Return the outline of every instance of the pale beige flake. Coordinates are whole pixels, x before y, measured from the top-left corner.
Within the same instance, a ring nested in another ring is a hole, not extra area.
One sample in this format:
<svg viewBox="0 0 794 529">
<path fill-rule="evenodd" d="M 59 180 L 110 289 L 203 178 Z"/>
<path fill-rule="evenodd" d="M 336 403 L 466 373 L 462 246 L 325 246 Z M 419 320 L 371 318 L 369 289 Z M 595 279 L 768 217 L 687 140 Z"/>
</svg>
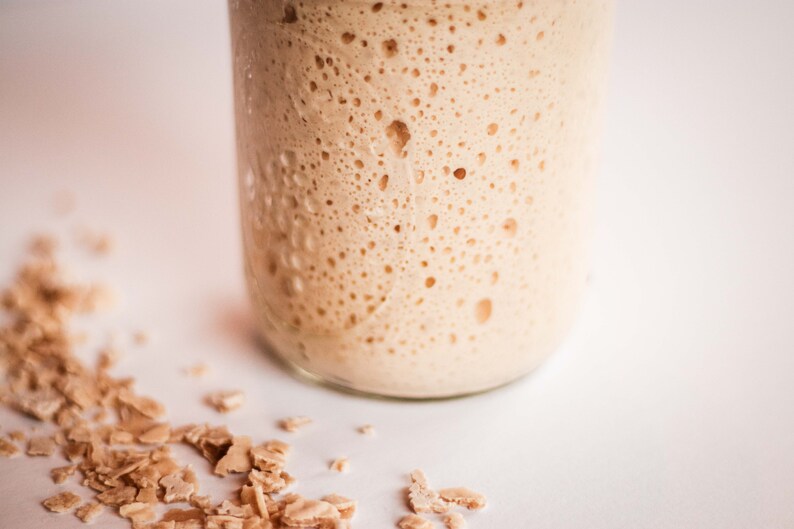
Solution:
<svg viewBox="0 0 794 529">
<path fill-rule="evenodd" d="M 55 452 L 56 446 L 54 438 L 50 436 L 36 436 L 29 439 L 26 453 L 30 456 L 50 456 Z"/>
<path fill-rule="evenodd" d="M 139 330 L 132 333 L 132 340 L 135 345 L 142 346 L 148 344 L 150 341 L 150 334 L 143 330 Z"/>
<path fill-rule="evenodd" d="M 439 492 L 440 497 L 447 502 L 463 506 L 470 510 L 478 510 L 483 509 L 486 505 L 486 500 L 485 496 L 481 494 L 464 487 L 457 487 L 455 488 L 449 488 L 441 489 Z"/>
<path fill-rule="evenodd" d="M 245 396 L 243 392 L 238 390 L 232 390 L 228 391 L 219 391 L 209 394 L 206 399 L 208 404 L 215 408 L 218 412 L 227 413 L 235 410 L 241 407 L 245 401 Z"/>
<path fill-rule="evenodd" d="M 206 529 L 243 529 L 244 519 L 228 515 L 209 515 L 206 520 Z"/>
<path fill-rule="evenodd" d="M 159 484 L 164 490 L 163 502 L 168 503 L 184 502 L 188 501 L 196 490 L 195 485 L 185 480 L 183 473 L 174 473 L 165 476 L 160 479 Z"/>
<path fill-rule="evenodd" d="M 53 512 L 60 513 L 64 513 L 70 511 L 79 504 L 80 504 L 81 500 L 79 496 L 71 492 L 66 491 L 46 499 L 41 503 L 44 507 Z"/>
<path fill-rule="evenodd" d="M 314 500 L 301 497 L 297 497 L 285 506 L 281 520 L 283 524 L 289 527 L 333 527 L 336 520 L 340 519 L 340 514 L 334 505 L 328 502 L 320 500 Z"/>
<path fill-rule="evenodd" d="M 108 234 L 95 231 L 86 227 L 82 227 L 77 234 L 77 242 L 86 250 L 97 255 L 107 255 L 112 252 L 115 244 L 113 237 Z"/>
<path fill-rule="evenodd" d="M 286 456 L 281 452 L 268 448 L 268 443 L 251 448 L 250 453 L 252 461 L 254 467 L 260 470 L 276 471 L 282 469 L 286 462 Z"/>
<path fill-rule="evenodd" d="M 283 419 L 279 421 L 279 427 L 288 432 L 296 432 L 301 428 L 311 423 L 312 421 L 309 417 L 303 416 L 296 416 Z"/>
<path fill-rule="evenodd" d="M 339 512 L 342 519 L 349 519 L 353 517 L 357 507 L 357 503 L 356 501 L 337 494 L 331 494 L 322 498 L 322 500 L 334 505 Z"/>
<path fill-rule="evenodd" d="M 81 520 L 86 523 L 89 523 L 95 519 L 101 514 L 105 507 L 102 504 L 94 502 L 83 503 L 75 512 L 75 515 Z"/>
<path fill-rule="evenodd" d="M 398 526 L 401 529 L 434 529 L 434 524 L 429 520 L 415 514 L 410 514 L 405 516 L 399 521 Z"/>
<path fill-rule="evenodd" d="M 466 525 L 465 519 L 460 513 L 456 512 L 452 512 L 444 515 L 443 522 L 447 529 L 465 529 Z"/>
<path fill-rule="evenodd" d="M 71 476 L 75 473 L 77 469 L 77 465 L 68 465 L 60 467 L 54 468 L 50 471 L 54 483 L 59 484 L 65 482 L 67 478 Z"/>
<path fill-rule="evenodd" d="M 278 453 L 282 455 L 286 458 L 289 454 L 291 450 L 290 445 L 282 441 L 273 439 L 265 442 L 263 446 L 268 450 Z"/>
<path fill-rule="evenodd" d="M 250 471 L 252 467 L 249 452 L 251 452 L 251 439 L 247 436 L 239 436 L 233 438 L 231 446 L 223 457 L 217 462 L 214 473 L 221 476 L 225 476 L 230 473 L 241 473 Z"/>
<path fill-rule="evenodd" d="M 8 436 L 11 440 L 16 442 L 20 442 L 24 441 L 26 437 L 24 432 L 19 430 L 16 430 L 9 432 Z"/>
<path fill-rule="evenodd" d="M 209 366 L 204 363 L 200 363 L 189 367 L 185 370 L 186 374 L 192 377 L 198 378 L 203 377 L 207 375 L 209 371 Z"/>
<path fill-rule="evenodd" d="M 410 506 L 415 513 L 431 512 L 442 513 L 449 511 L 449 506 L 445 502 L 441 500 L 437 492 L 430 488 L 426 476 L 422 470 L 416 469 L 410 474 L 411 482 L 408 493 Z"/>
<path fill-rule="evenodd" d="M 165 423 L 161 423 L 154 426 L 142 434 L 138 436 L 139 442 L 146 444 L 161 444 L 165 443 L 170 439 L 171 429 L 169 424 Z"/>
<path fill-rule="evenodd" d="M 114 487 L 106 490 L 97 495 L 97 499 L 105 505 L 119 506 L 134 502 L 138 490 L 134 487 L 123 485 L 118 485 Z"/>
<path fill-rule="evenodd" d="M 12 457 L 18 455 L 19 451 L 20 451 L 17 445 L 5 438 L 0 438 L 0 456 L 7 457 Z"/>
<path fill-rule="evenodd" d="M 49 257 L 53 255 L 58 245 L 56 238 L 49 234 L 40 234 L 32 237 L 29 246 L 31 253 L 40 257 Z"/>
<path fill-rule="evenodd" d="M 365 424 L 357 429 L 359 433 L 371 437 L 375 435 L 375 430 L 373 425 L 369 424 Z"/>
<path fill-rule="evenodd" d="M 350 465 L 349 458 L 345 457 L 339 457 L 332 461 L 330 465 L 330 469 L 336 472 L 341 473 L 347 473 L 350 469 Z"/>
<path fill-rule="evenodd" d="M 288 473 L 282 471 L 280 472 L 262 471 L 254 469 L 249 472 L 249 481 L 254 485 L 260 485 L 264 493 L 277 493 L 282 491 L 295 481 Z"/>
<path fill-rule="evenodd" d="M 155 514 L 151 506 L 148 504 L 140 502 L 135 502 L 126 504 L 119 507 L 119 513 L 122 517 L 130 519 L 133 522 L 145 522 L 153 520 L 155 518 Z"/>
</svg>

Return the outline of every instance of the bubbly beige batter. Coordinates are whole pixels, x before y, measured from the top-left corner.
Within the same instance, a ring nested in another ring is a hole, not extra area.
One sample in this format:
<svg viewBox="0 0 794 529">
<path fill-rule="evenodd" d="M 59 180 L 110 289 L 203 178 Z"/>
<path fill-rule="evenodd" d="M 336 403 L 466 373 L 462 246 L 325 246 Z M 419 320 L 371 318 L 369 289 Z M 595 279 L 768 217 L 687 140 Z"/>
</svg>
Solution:
<svg viewBox="0 0 794 529">
<path fill-rule="evenodd" d="M 573 318 L 586 277 L 592 177 L 613 7 L 608 0 L 471 1 L 394 1 L 306 0 L 299 2 L 232 0 L 230 4 L 242 214 L 246 271 L 263 337 L 286 360 L 328 381 L 359 390 L 402 397 L 438 397 L 472 392 L 500 385 L 532 370 L 559 345 Z"/>
</svg>

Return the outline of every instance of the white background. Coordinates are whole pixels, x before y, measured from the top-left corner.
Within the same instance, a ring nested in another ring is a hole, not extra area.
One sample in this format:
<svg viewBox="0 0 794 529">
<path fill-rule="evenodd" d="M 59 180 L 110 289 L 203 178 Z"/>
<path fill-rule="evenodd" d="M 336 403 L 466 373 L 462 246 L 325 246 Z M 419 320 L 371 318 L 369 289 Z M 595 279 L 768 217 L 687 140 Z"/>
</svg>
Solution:
<svg viewBox="0 0 794 529">
<path fill-rule="evenodd" d="M 118 251 L 102 262 L 70 249 L 64 253 L 82 277 L 105 279 L 120 291 L 121 305 L 109 315 L 81 325 L 103 340 L 112 331 L 148 330 L 153 340 L 144 347 L 128 346 L 116 373 L 136 376 L 140 390 L 165 402 L 173 422 L 226 421 L 234 432 L 260 440 L 278 435 L 294 443 L 297 452 L 289 468 L 299 478 L 298 491 L 310 495 L 335 491 L 360 500 L 356 528 L 385 529 L 406 512 L 401 495 L 408 470 L 422 466 L 435 486 L 467 485 L 489 495 L 489 509 L 469 517 L 470 527 L 498 529 L 794 528 L 794 37 L 794 5 L 789 1 L 625 0 L 619 4 L 600 189 L 600 217 L 593 282 L 580 321 L 564 348 L 533 376 L 493 393 L 457 401 L 415 404 L 367 400 L 304 385 L 285 374 L 253 345 L 242 281 L 234 170 L 229 48 L 225 2 L 218 0 L 100 0 L 48 1 L 0 0 L 0 280 L 10 279 L 32 230 L 52 230 L 70 240 L 83 224 L 115 233 Z M 37 503 L 58 489 L 47 476 L 54 461 L 0 458 L 0 528 L 82 527 L 74 516 L 47 514 Z M 241 411 L 222 418 L 200 403 L 206 391 L 243 388 L 249 401 Z M 293 437 L 277 430 L 275 420 L 294 413 L 310 415 L 316 423 Z M 52 213 L 53 195 L 67 189 L 77 196 L 77 212 L 62 220 Z M 202 381 L 185 377 L 181 369 L 200 360 L 210 363 L 212 374 Z M 350 455 L 353 469 L 347 476 L 327 472 L 329 458 Z M 2 409 L 0 432 L 33 423 Z M 370 440 L 354 432 L 365 421 L 375 424 L 378 436 Z M 106 512 L 102 527 L 124 527 L 125 523 Z M 231 489 L 233 485 L 212 481 L 207 490 Z"/>
</svg>

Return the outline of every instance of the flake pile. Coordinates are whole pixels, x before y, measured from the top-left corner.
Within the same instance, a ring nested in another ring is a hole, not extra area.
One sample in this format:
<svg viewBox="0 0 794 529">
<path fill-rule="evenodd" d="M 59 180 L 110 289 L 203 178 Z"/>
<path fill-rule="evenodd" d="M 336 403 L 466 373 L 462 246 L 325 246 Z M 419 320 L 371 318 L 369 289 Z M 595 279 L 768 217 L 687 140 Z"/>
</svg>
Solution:
<svg viewBox="0 0 794 529">
<path fill-rule="evenodd" d="M 44 507 L 56 513 L 72 512 L 84 522 L 91 522 L 108 506 L 129 520 L 134 529 L 267 529 L 292 528 L 341 529 L 349 527 L 357 502 L 334 494 L 315 500 L 283 492 L 296 480 L 285 471 L 290 446 L 277 440 L 254 445 L 248 436 L 233 436 L 224 426 L 190 425 L 174 427 L 162 419 L 166 411 L 159 402 L 134 392 L 132 379 L 116 379 L 108 373 L 114 357 L 112 349 L 103 352 L 95 370 L 86 366 L 72 354 L 78 339 L 68 333 L 69 320 L 76 314 L 93 312 L 102 306 L 108 295 L 102 288 L 69 284 L 52 255 L 55 246 L 50 239 L 40 238 L 34 243 L 32 258 L 22 267 L 14 283 L 2 295 L 2 305 L 9 317 L 0 331 L 0 370 L 5 376 L 0 391 L 0 402 L 44 422 L 53 423 L 54 435 L 30 437 L 26 452 L 32 456 L 50 456 L 58 449 L 72 464 L 51 469 L 52 481 L 59 484 L 79 474 L 81 484 L 95 493 L 95 501 L 83 501 L 78 495 L 65 491 L 43 501 Z M 200 484 L 191 466 L 182 465 L 173 458 L 169 444 L 182 443 L 192 446 L 213 466 L 216 475 L 247 474 L 247 479 L 234 498 L 215 503 L 209 496 L 199 495 Z M 19 454 L 20 435 L 9 439 L 0 437 L 0 455 L 10 457 Z M 227 412 L 241 403 L 241 395 L 223 395 L 216 402 L 217 407 Z M 184 504 L 169 509 L 156 521 L 156 507 L 161 505 Z M 288 425 L 297 429 L 302 421 Z"/>
</svg>

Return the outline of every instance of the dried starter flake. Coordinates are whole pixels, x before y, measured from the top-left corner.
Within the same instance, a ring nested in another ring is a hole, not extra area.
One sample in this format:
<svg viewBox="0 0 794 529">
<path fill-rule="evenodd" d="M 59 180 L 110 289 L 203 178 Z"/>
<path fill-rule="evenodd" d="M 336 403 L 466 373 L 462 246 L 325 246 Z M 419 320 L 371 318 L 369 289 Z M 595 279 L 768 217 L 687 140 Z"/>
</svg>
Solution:
<svg viewBox="0 0 794 529">
<path fill-rule="evenodd" d="M 37 436 L 29 439 L 26 454 L 32 456 L 50 456 L 55 452 L 56 446 L 54 438 L 49 436 Z"/>
<path fill-rule="evenodd" d="M 59 484 L 65 482 L 67 478 L 71 476 L 75 473 L 77 469 L 77 465 L 68 465 L 65 466 L 54 468 L 50 471 L 54 483 Z"/>
<path fill-rule="evenodd" d="M 60 513 L 68 512 L 78 505 L 81 501 L 79 496 L 71 492 L 66 491 L 46 499 L 42 503 L 44 507 L 53 512 Z"/>
<path fill-rule="evenodd" d="M 465 529 L 466 525 L 465 519 L 460 513 L 456 512 L 452 512 L 444 515 L 443 521 L 447 529 Z"/>
<path fill-rule="evenodd" d="M 313 421 L 309 417 L 303 416 L 295 416 L 286 418 L 279 421 L 279 426 L 284 430 L 288 432 L 295 432 L 302 427 L 308 425 Z"/>
<path fill-rule="evenodd" d="M 195 485 L 186 481 L 181 472 L 167 475 L 160 479 L 160 485 L 165 491 L 163 498 L 164 503 L 187 502 L 196 491 Z"/>
<path fill-rule="evenodd" d="M 155 514 L 150 505 L 142 502 L 133 502 L 119 507 L 119 513 L 122 517 L 130 519 L 133 522 L 145 522 L 153 520 L 155 518 Z"/>
<path fill-rule="evenodd" d="M 281 470 L 286 463 L 286 456 L 281 452 L 268 447 L 269 442 L 250 449 L 250 454 L 252 461 L 254 467 L 260 470 L 275 471 Z"/>
<path fill-rule="evenodd" d="M 356 501 L 337 494 L 332 494 L 322 498 L 322 500 L 334 505 L 339 512 L 342 519 L 349 519 L 353 517 L 357 507 L 357 503 Z"/>
<path fill-rule="evenodd" d="M 24 441 L 26 437 L 24 432 L 23 432 L 19 430 L 15 430 L 10 432 L 9 432 L 8 436 L 11 440 L 16 442 L 20 442 Z"/>
<path fill-rule="evenodd" d="M 105 507 L 102 504 L 94 502 L 89 502 L 82 505 L 75 510 L 75 515 L 85 523 L 89 523 L 95 519 L 101 514 Z"/>
<path fill-rule="evenodd" d="M 480 510 L 486 506 L 486 500 L 485 496 L 481 494 L 464 487 L 458 487 L 454 488 L 449 488 L 441 489 L 439 492 L 440 497 L 445 501 L 463 506 L 470 510 Z"/>
<path fill-rule="evenodd" d="M 294 478 L 287 473 L 282 471 L 280 472 L 262 471 L 254 469 L 249 472 L 249 480 L 254 486 L 259 485 L 265 493 L 277 493 L 282 491 L 294 482 Z"/>
<path fill-rule="evenodd" d="M 245 401 L 245 396 L 243 392 L 238 390 L 231 390 L 229 391 L 219 391 L 211 393 L 207 397 L 207 402 L 219 412 L 226 413 L 233 411 L 241 407 Z"/>
<path fill-rule="evenodd" d="M 449 506 L 445 502 L 441 500 L 437 492 L 430 488 L 423 470 L 417 469 L 410 474 L 411 482 L 408 493 L 410 506 L 415 513 L 429 512 L 442 513 L 449 511 Z"/>
<path fill-rule="evenodd" d="M 230 473 L 241 473 L 250 471 L 252 467 L 250 454 L 251 448 L 251 439 L 247 436 L 239 436 L 233 438 L 231 446 L 223 457 L 218 462 L 215 468 L 214 473 L 221 476 L 225 476 Z"/>
<path fill-rule="evenodd" d="M 347 473 L 350 469 L 350 465 L 349 458 L 345 457 L 339 457 L 331 462 L 330 469 L 336 472 L 343 473 Z"/>
<path fill-rule="evenodd" d="M 374 426 L 370 424 L 366 424 L 358 428 L 358 432 L 364 435 L 369 436 L 371 437 L 375 435 L 375 431 Z"/>
<path fill-rule="evenodd" d="M 97 499 L 105 505 L 120 506 L 134 502 L 137 494 L 137 489 L 134 487 L 123 485 L 118 485 L 104 491 L 97 495 Z"/>
<path fill-rule="evenodd" d="M 7 457 L 12 457 L 19 454 L 19 448 L 12 442 L 5 438 L 0 438 L 0 456 Z"/>
<path fill-rule="evenodd" d="M 209 366 L 204 363 L 199 363 L 187 368 L 185 371 L 188 375 L 192 377 L 199 378 L 204 376 L 208 374 L 209 370 Z"/>
<path fill-rule="evenodd" d="M 340 514 L 334 505 L 328 502 L 320 500 L 313 500 L 300 497 L 286 504 L 281 520 L 283 524 L 289 527 L 300 527 L 304 528 L 309 527 L 333 527 L 336 521 L 340 519 Z"/>
<path fill-rule="evenodd" d="M 160 444 L 165 443 L 170 439 L 171 429 L 169 424 L 165 423 L 161 423 L 154 426 L 142 434 L 138 436 L 139 442 L 147 444 Z"/>
<path fill-rule="evenodd" d="M 291 450 L 290 445 L 282 441 L 273 439 L 265 442 L 263 446 L 268 450 L 278 453 L 282 455 L 286 458 L 289 454 Z"/>
<path fill-rule="evenodd" d="M 398 526 L 401 529 L 434 529 L 434 524 L 430 521 L 422 517 L 415 514 L 409 514 L 404 517 L 399 521 Z"/>
</svg>

